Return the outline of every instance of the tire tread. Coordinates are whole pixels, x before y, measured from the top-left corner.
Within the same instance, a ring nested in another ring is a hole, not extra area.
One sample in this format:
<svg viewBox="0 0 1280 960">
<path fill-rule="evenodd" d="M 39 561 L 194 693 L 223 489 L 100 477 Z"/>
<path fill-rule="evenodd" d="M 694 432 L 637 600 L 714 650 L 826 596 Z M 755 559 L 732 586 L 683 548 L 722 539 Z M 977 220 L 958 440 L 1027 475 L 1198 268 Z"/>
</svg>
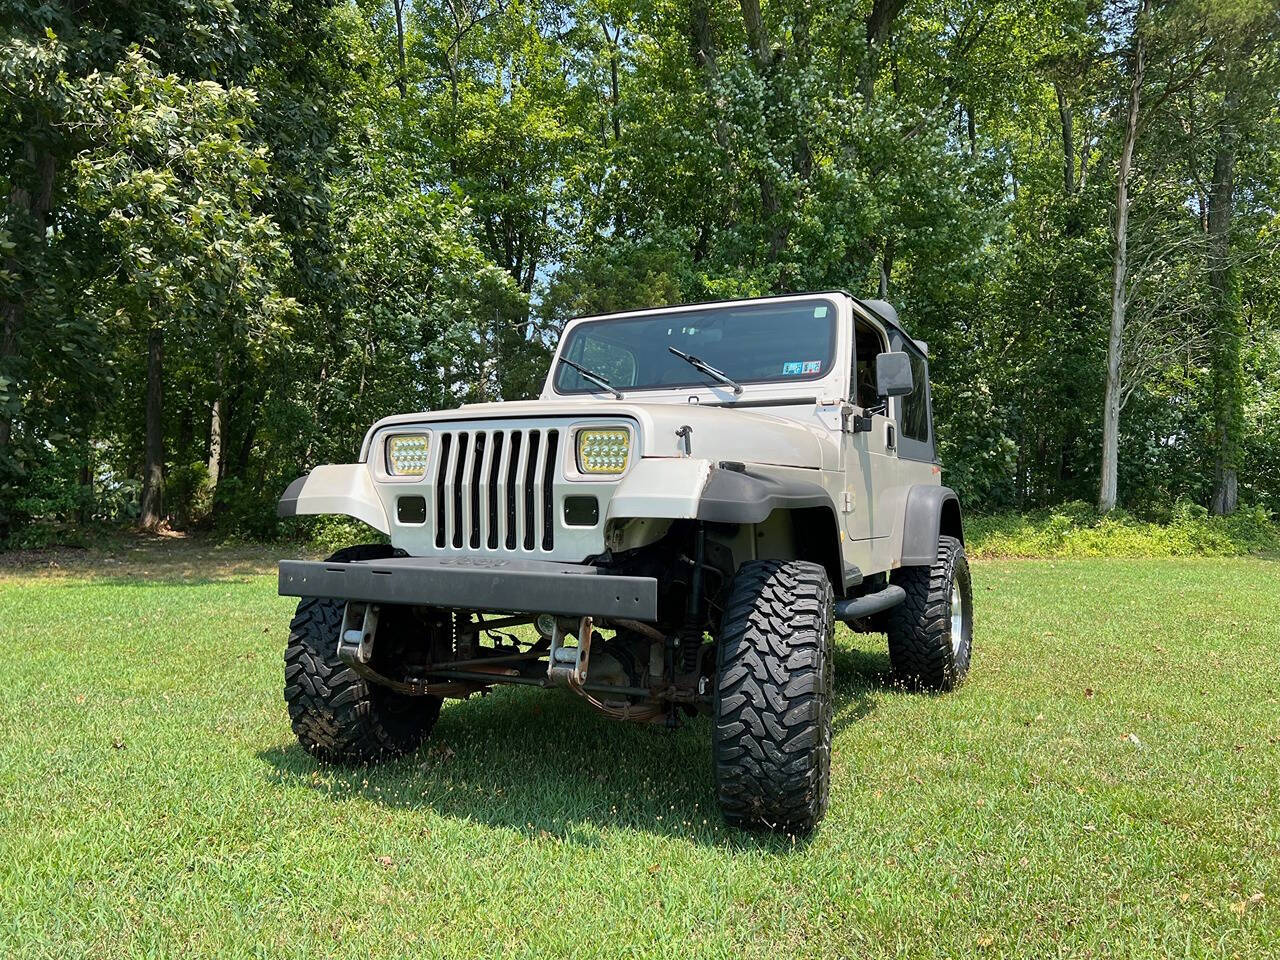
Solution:
<svg viewBox="0 0 1280 960">
<path fill-rule="evenodd" d="M 969 590 L 967 561 L 961 541 L 945 534 L 939 538 L 938 555 L 931 567 L 904 567 L 895 574 L 893 582 L 905 589 L 905 600 L 888 611 L 885 620 L 891 665 L 897 678 L 910 688 L 937 691 L 951 691 L 962 682 L 968 667 L 968 654 L 957 664 L 951 647 L 950 630 L 950 599 L 952 579 L 957 576 L 965 578 L 965 590 Z M 971 603 L 971 594 L 966 599 Z"/>
<path fill-rule="evenodd" d="M 833 621 L 831 586 L 821 565 L 800 561 L 763 560 L 744 564 L 733 581 L 723 618 L 719 647 L 713 742 L 713 760 L 718 799 L 725 818 L 734 826 L 780 830 L 798 834 L 810 832 L 825 814 L 829 790 Z"/>
</svg>

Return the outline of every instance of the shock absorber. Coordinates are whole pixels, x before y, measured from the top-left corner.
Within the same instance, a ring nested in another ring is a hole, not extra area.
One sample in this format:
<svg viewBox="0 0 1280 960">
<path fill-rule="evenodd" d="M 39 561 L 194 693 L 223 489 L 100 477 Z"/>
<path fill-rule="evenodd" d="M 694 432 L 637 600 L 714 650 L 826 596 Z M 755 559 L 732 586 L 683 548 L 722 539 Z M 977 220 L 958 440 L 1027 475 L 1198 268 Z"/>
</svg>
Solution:
<svg viewBox="0 0 1280 960">
<path fill-rule="evenodd" d="M 680 672 L 686 674 L 697 672 L 699 655 L 703 637 L 703 608 L 705 548 L 706 544 L 705 527 L 703 521 L 696 521 L 694 531 L 694 560 L 687 600 L 685 623 L 678 635 Z"/>
</svg>

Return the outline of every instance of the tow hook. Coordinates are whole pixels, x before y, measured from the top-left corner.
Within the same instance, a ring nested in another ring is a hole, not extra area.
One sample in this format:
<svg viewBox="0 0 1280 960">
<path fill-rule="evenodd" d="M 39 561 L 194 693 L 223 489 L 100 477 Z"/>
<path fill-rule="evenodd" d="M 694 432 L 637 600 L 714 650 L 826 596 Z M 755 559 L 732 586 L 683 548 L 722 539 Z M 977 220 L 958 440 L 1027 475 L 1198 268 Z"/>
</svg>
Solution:
<svg viewBox="0 0 1280 960">
<path fill-rule="evenodd" d="M 370 661 L 378 622 L 379 609 L 376 605 L 349 600 L 345 607 L 337 647 L 337 655 L 340 660 L 351 665 L 364 665 Z"/>
</svg>

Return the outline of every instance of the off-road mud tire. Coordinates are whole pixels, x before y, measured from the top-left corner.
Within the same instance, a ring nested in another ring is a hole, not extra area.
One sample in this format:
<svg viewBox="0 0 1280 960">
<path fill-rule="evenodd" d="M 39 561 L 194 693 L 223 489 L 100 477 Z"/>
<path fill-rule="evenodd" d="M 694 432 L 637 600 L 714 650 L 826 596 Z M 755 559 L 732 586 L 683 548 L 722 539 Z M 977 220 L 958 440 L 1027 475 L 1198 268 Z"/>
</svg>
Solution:
<svg viewBox="0 0 1280 960">
<path fill-rule="evenodd" d="M 725 819 L 734 826 L 804 835 L 813 830 L 823 817 L 828 803 L 832 727 L 833 637 L 833 591 L 823 566 L 803 561 L 762 560 L 744 563 L 732 581 L 719 636 L 714 704 L 713 763 L 718 800 Z"/>
<path fill-rule="evenodd" d="M 959 686 L 967 675 L 972 655 L 972 586 L 969 568 L 961 541 L 949 535 L 939 538 L 937 558 L 931 567 L 905 567 L 894 573 L 893 582 L 906 590 L 906 600 L 887 611 L 885 623 L 891 664 L 897 681 L 911 689 L 948 692 Z M 957 587 L 964 608 L 959 644 L 952 643 L 952 606 L 953 586 Z"/>
<path fill-rule="evenodd" d="M 290 626 L 290 634 L 284 660 L 285 696 L 293 730 L 301 746 L 323 761 L 348 765 L 367 764 L 414 751 L 439 717 L 441 698 L 407 696 L 365 680 L 337 657 L 336 647 L 345 601 L 325 598 L 302 598 Z M 337 562 L 383 559 L 393 555 L 391 546 L 367 545 L 342 549 L 327 559 Z"/>
</svg>

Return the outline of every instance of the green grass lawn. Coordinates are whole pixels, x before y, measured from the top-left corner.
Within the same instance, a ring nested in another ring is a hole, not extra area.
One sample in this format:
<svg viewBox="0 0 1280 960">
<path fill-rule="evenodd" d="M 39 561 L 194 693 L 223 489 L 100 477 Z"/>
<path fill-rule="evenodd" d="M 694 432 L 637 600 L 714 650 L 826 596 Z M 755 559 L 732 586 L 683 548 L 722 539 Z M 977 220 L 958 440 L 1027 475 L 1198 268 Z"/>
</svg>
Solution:
<svg viewBox="0 0 1280 960">
<path fill-rule="evenodd" d="M 385 767 L 348 773 L 318 766 L 293 743 L 281 695 L 281 658 L 291 606 L 260 566 L 185 557 L 175 569 L 217 571 L 208 578 L 164 579 L 165 554 L 159 550 L 135 562 L 82 564 L 57 574 L 10 568 L 0 582 L 0 957 L 575 957 L 1178 956 L 1280 957 L 1280 563 L 1261 559 L 983 562 L 975 565 L 977 611 L 974 671 L 960 692 L 942 698 L 904 693 L 889 685 L 882 636 L 839 635 L 832 802 L 825 824 L 807 844 L 737 833 L 723 826 L 714 807 L 705 719 L 672 734 L 608 722 L 567 694 L 510 689 L 448 707 L 419 754 Z"/>
</svg>

